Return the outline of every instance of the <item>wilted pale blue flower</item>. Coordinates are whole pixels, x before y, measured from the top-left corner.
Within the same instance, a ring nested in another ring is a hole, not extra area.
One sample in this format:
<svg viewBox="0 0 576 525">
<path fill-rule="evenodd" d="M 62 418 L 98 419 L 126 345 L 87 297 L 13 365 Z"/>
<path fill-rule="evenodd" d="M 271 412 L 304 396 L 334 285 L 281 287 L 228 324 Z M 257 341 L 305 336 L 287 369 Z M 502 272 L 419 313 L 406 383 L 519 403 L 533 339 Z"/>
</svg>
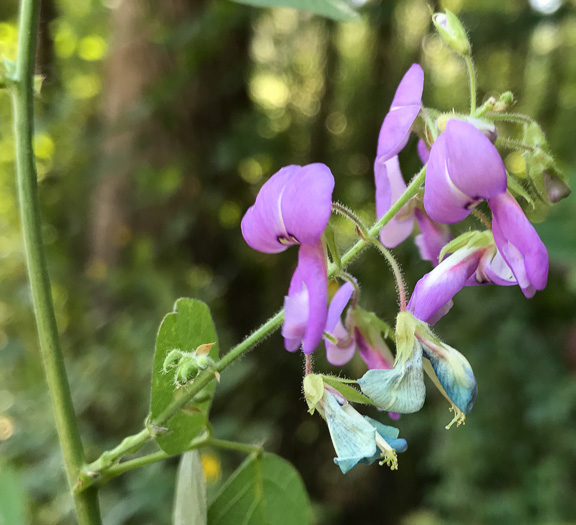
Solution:
<svg viewBox="0 0 576 525">
<path fill-rule="evenodd" d="M 322 400 L 317 407 L 327 422 L 330 434 L 337 456 L 334 460 L 344 474 L 350 470 L 359 463 L 370 464 L 380 459 L 389 464 L 392 469 L 397 468 L 396 452 L 404 452 L 407 448 L 406 440 L 398 438 L 399 433 L 398 429 L 383 424 L 371 418 L 363 416 L 354 409 L 345 398 L 332 389 L 325 388 Z"/>
<path fill-rule="evenodd" d="M 417 319 L 407 312 L 401 312 L 398 317 L 397 328 L 397 354 L 394 368 L 387 370 L 369 370 L 358 382 L 362 392 L 384 410 L 402 413 L 411 413 L 417 411 L 422 407 L 425 397 L 425 389 L 423 371 L 427 373 L 440 391 L 449 400 L 456 415 L 454 421 L 460 424 L 473 407 L 477 391 L 476 381 L 469 363 L 463 355 L 453 348 L 443 343 L 429 330 L 428 326 Z"/>
<path fill-rule="evenodd" d="M 429 216 L 435 221 L 446 224 L 456 223 L 467 217 L 471 210 L 483 199 L 491 199 L 505 192 L 507 185 L 506 171 L 499 153 L 487 137 L 472 124 L 456 119 L 452 119 L 447 122 L 446 131 L 439 136 L 432 146 L 426 172 L 424 199 L 424 207 Z"/>
</svg>

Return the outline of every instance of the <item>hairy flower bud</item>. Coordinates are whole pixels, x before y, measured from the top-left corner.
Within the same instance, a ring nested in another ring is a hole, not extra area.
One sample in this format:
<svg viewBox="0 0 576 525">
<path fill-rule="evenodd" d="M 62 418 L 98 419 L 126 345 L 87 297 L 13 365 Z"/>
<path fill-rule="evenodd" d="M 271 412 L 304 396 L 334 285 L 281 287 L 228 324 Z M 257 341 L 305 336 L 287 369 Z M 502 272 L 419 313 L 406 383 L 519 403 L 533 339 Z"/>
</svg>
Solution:
<svg viewBox="0 0 576 525">
<path fill-rule="evenodd" d="M 443 40 L 455 51 L 463 56 L 467 56 L 470 54 L 471 48 L 465 29 L 457 17 L 450 11 L 446 8 L 445 13 L 436 13 L 432 16 L 432 20 Z"/>
</svg>

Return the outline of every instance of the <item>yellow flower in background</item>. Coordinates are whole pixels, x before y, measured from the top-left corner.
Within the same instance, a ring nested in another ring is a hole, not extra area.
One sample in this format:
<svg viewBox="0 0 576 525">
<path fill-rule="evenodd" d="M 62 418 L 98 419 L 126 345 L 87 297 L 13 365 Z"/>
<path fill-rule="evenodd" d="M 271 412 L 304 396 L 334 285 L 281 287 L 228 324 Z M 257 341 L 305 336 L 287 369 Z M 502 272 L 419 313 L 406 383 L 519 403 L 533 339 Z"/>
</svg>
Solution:
<svg viewBox="0 0 576 525">
<path fill-rule="evenodd" d="M 201 454 L 201 460 L 204 473 L 207 483 L 216 483 L 220 478 L 222 474 L 221 463 L 219 457 L 215 454 L 211 452 L 206 452 Z"/>
</svg>

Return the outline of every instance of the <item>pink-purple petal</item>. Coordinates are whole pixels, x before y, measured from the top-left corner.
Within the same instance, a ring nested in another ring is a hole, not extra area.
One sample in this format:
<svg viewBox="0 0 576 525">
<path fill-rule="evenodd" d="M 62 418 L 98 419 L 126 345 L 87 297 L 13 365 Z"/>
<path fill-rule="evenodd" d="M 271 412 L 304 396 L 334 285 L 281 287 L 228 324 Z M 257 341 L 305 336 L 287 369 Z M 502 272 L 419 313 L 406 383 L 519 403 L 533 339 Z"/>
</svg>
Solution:
<svg viewBox="0 0 576 525">
<path fill-rule="evenodd" d="M 417 318 L 432 325 L 440 318 L 437 314 L 444 313 L 447 306 L 458 291 L 462 289 L 470 277 L 476 270 L 480 260 L 486 248 L 466 248 L 457 251 L 445 259 L 435 268 L 418 281 L 415 287 L 407 309 Z"/>
<path fill-rule="evenodd" d="M 518 284 L 518 283 L 512 271 L 495 246 L 491 249 L 487 250 L 480 261 L 476 274 L 471 277 L 467 285 L 495 284 L 501 286 L 510 286 Z"/>
<path fill-rule="evenodd" d="M 282 332 L 287 350 L 292 351 L 297 350 L 301 342 L 302 352 L 312 354 L 322 338 L 327 319 L 327 277 L 326 260 L 322 243 L 318 241 L 316 245 L 301 245 L 299 250 L 298 265 L 291 282 L 288 295 L 284 298 L 285 316 Z"/>
<path fill-rule="evenodd" d="M 242 233 L 248 245 L 254 249 L 266 253 L 277 253 L 286 250 L 289 245 L 296 242 L 283 243 L 278 239 L 289 239 L 282 215 L 281 208 L 282 195 L 290 181 L 302 167 L 295 165 L 291 165 L 283 168 L 273 175 L 262 187 L 259 192 L 254 205 L 249 208 L 243 218 L 241 224 Z"/>
<path fill-rule="evenodd" d="M 352 295 L 354 288 L 352 284 L 348 282 L 341 286 L 332 299 L 329 306 L 326 327 L 326 331 L 338 340 L 338 345 L 325 338 L 325 343 L 328 361 L 335 366 L 341 366 L 347 363 L 354 355 L 356 344 L 354 339 L 342 323 L 341 318 L 342 314 Z"/>
<path fill-rule="evenodd" d="M 507 182 L 505 166 L 496 148 L 487 137 L 472 124 L 456 119 L 452 119 L 448 121 L 444 135 L 446 140 L 448 173 L 451 180 L 458 189 L 473 200 L 486 199 L 494 197 L 506 191 Z"/>
<path fill-rule="evenodd" d="M 529 298 L 533 296 L 537 290 L 542 290 L 546 287 L 549 267 L 549 261 L 546 248 L 532 225 L 528 220 L 521 208 L 512 196 L 507 192 L 487 201 L 493 213 L 493 232 L 495 241 L 500 253 L 514 274 L 525 296 Z"/>
<path fill-rule="evenodd" d="M 415 237 L 415 243 L 419 250 L 420 255 L 422 259 L 430 261 L 434 266 L 438 266 L 440 252 L 445 245 L 453 238 L 449 228 L 445 225 L 436 222 L 429 218 L 427 214 L 420 209 L 416 209 L 414 213 L 421 233 Z"/>
<path fill-rule="evenodd" d="M 379 351 L 371 347 L 360 331 L 356 327 L 355 332 L 355 337 L 359 353 L 369 369 L 389 369 L 393 368 L 394 362 L 386 359 L 386 357 Z"/>
<path fill-rule="evenodd" d="M 432 146 L 426 172 L 424 197 L 423 201 L 426 212 L 434 221 L 445 224 L 450 224 L 459 222 L 468 216 L 470 212 L 470 207 L 474 205 L 474 200 L 457 188 L 450 178 L 448 170 L 448 154 L 446 142 L 446 134 L 442 133 L 437 139 Z"/>
<path fill-rule="evenodd" d="M 375 162 L 376 207 L 378 220 L 385 215 L 391 207 L 400 197 L 406 189 L 406 185 L 403 179 L 397 156 L 395 156 L 383 163 L 380 159 Z M 407 211 L 403 208 L 383 227 L 380 233 L 380 241 L 388 248 L 393 248 L 405 240 L 412 233 L 414 226 L 414 217 L 412 212 Z"/>
<path fill-rule="evenodd" d="M 326 353 L 328 362 L 335 366 L 343 366 L 351 360 L 355 352 L 356 344 L 354 337 L 350 337 L 348 330 L 339 321 L 331 333 L 340 341 L 337 345 L 328 340 L 325 341 L 326 345 Z"/>
<path fill-rule="evenodd" d="M 316 244 L 322 236 L 331 215 L 332 203 L 332 195 L 334 187 L 334 178 L 329 168 L 325 164 L 316 163 L 304 166 L 298 171 L 283 192 L 281 203 L 281 212 L 286 231 L 289 237 L 294 238 L 301 244 Z"/>
<path fill-rule="evenodd" d="M 421 139 L 420 138 L 417 144 L 417 150 L 419 157 L 421 161 L 424 165 L 428 162 L 430 154 L 430 151 L 428 147 L 425 142 Z"/>
<path fill-rule="evenodd" d="M 417 64 L 413 64 L 406 73 L 399 84 L 388 114 L 386 116 L 380 131 L 378 142 L 377 157 L 386 160 L 398 154 L 405 146 L 409 138 L 411 126 L 418 115 L 422 105 L 422 98 L 424 75 L 422 68 Z"/>
</svg>

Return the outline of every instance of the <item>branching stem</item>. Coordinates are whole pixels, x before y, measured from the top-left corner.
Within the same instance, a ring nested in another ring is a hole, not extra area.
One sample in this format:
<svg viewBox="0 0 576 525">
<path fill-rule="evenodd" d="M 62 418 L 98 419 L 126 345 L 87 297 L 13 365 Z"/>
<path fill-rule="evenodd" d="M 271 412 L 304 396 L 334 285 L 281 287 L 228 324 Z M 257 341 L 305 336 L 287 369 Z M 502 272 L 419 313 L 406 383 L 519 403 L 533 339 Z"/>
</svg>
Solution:
<svg viewBox="0 0 576 525">
<path fill-rule="evenodd" d="M 196 395 L 204 389 L 215 378 L 214 371 L 206 370 L 197 377 L 185 396 L 173 401 L 159 417 L 148 423 L 145 429 L 127 438 L 117 447 L 111 451 L 104 452 L 97 460 L 84 468 L 84 472 L 90 471 L 92 475 L 97 474 L 104 478 L 106 472 L 114 463 L 118 463 L 124 455 L 137 451 L 146 443 L 154 438 L 154 429 L 161 429 L 166 422 L 177 413 Z M 377 221 L 367 232 L 366 239 L 358 240 L 342 257 L 341 268 L 335 264 L 331 264 L 328 269 L 328 279 L 332 278 L 343 268 L 349 264 L 368 246 L 375 240 L 383 226 L 387 224 L 413 196 L 417 194 L 425 178 L 426 168 L 424 166 L 414 178 L 400 198 L 395 202 L 384 216 Z M 280 310 L 257 330 L 233 348 L 216 363 L 215 371 L 221 372 L 234 361 L 249 351 L 282 325 L 284 317 L 284 311 Z M 89 482 L 84 473 L 85 484 L 79 486 L 77 490 L 83 491 Z M 110 465 L 101 470 L 97 470 L 98 466 L 106 464 Z"/>
</svg>

